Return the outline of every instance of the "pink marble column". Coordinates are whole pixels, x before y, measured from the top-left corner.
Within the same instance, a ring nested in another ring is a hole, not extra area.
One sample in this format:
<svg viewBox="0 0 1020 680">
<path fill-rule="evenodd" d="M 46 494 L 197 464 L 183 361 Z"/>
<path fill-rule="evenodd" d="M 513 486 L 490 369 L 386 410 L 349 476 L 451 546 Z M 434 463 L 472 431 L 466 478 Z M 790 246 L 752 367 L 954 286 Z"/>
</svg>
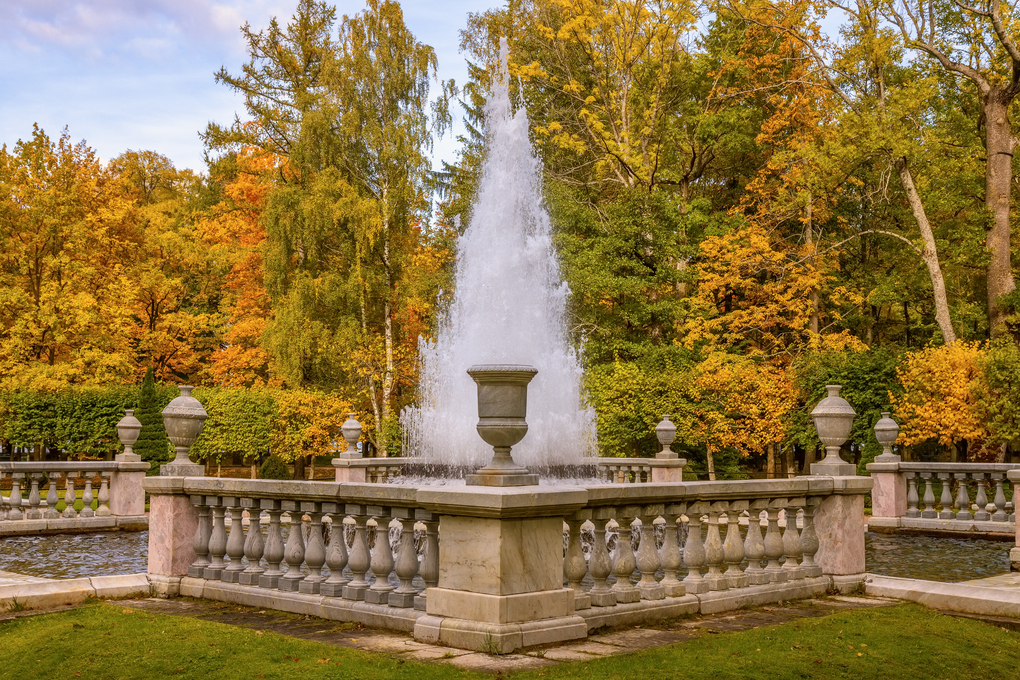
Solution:
<svg viewBox="0 0 1020 680">
<path fill-rule="evenodd" d="M 118 467 L 111 475 L 109 507 L 113 516 L 140 516 L 145 514 L 145 492 L 142 485 L 151 464 L 144 462 L 119 462 Z"/>
<path fill-rule="evenodd" d="M 814 525 L 819 547 L 814 559 L 825 575 L 842 576 L 865 573 L 865 537 L 866 525 L 864 513 L 864 497 L 861 493 L 850 495 L 832 495 L 825 498 L 815 511 Z"/>
<path fill-rule="evenodd" d="M 874 468 L 889 466 L 897 466 L 894 464 L 872 464 L 868 466 L 874 484 L 872 492 L 872 515 L 876 517 L 901 517 L 905 515 L 907 508 L 907 485 L 905 477 L 897 471 L 878 470 Z"/>
<path fill-rule="evenodd" d="M 197 510 L 187 495 L 158 495 L 151 493 L 150 499 L 148 557 L 148 575 L 152 576 L 177 577 L 186 576 L 189 567 L 196 557 L 193 545 L 198 522 Z"/>
</svg>

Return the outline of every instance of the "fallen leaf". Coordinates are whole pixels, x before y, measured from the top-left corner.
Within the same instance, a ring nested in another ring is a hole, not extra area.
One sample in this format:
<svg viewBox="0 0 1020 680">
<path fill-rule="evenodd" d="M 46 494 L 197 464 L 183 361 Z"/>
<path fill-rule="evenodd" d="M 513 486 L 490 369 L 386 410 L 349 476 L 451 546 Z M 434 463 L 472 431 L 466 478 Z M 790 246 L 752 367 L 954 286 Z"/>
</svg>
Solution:
<svg viewBox="0 0 1020 680">
<path fill-rule="evenodd" d="M 329 658 L 325 658 L 323 659 L 319 659 L 317 662 L 321 664 L 327 663 L 331 660 Z"/>
<path fill-rule="evenodd" d="M 858 652 L 857 655 L 858 657 L 862 657 L 863 655 L 862 653 Z"/>
<path fill-rule="evenodd" d="M 134 610 L 128 609 L 124 609 L 123 608 L 122 613 L 126 614 L 130 614 L 134 613 Z"/>
<path fill-rule="evenodd" d="M 255 633 L 257 635 L 263 635 L 263 631 L 259 630 L 256 630 Z"/>
</svg>

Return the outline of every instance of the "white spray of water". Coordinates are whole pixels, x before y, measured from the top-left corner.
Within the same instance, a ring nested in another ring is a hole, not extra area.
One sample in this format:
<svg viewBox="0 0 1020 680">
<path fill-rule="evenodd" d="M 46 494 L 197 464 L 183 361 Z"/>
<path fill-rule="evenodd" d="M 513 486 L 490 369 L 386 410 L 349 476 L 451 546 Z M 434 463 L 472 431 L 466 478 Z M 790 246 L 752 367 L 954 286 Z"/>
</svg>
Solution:
<svg viewBox="0 0 1020 680">
<path fill-rule="evenodd" d="M 539 369 L 528 390 L 528 434 L 511 452 L 517 463 L 534 468 L 576 465 L 595 452 L 594 411 L 581 403 L 581 364 L 569 341 L 564 321 L 569 288 L 562 279 L 541 194 L 542 168 L 531 147 L 527 115 L 523 108 L 514 114 L 510 99 L 507 72 L 508 49 L 505 39 L 501 43 L 501 74 L 486 105 L 487 151 L 472 220 L 460 240 L 455 271 L 456 287 L 452 304 L 433 342 L 421 339 L 421 388 L 418 406 L 405 409 L 401 415 L 407 454 L 430 464 L 477 467 L 488 463 L 493 452 L 476 434 L 477 412 L 476 385 L 465 371 L 474 364 L 508 363 L 527 364 Z"/>
</svg>

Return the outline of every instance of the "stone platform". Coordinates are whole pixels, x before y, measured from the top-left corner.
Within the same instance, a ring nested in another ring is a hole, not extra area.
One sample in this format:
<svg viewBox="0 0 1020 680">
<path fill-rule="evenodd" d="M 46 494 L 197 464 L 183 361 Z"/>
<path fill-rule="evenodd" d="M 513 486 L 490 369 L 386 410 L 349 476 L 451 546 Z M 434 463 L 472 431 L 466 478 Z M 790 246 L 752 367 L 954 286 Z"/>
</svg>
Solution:
<svg viewBox="0 0 1020 680">
<path fill-rule="evenodd" d="M 70 579 L 48 579 L 0 571 L 0 611 L 30 610 L 48 608 L 79 603 L 91 597 L 112 598 L 135 596 L 149 593 L 150 587 L 147 576 L 143 574 L 104 576 Z"/>
</svg>

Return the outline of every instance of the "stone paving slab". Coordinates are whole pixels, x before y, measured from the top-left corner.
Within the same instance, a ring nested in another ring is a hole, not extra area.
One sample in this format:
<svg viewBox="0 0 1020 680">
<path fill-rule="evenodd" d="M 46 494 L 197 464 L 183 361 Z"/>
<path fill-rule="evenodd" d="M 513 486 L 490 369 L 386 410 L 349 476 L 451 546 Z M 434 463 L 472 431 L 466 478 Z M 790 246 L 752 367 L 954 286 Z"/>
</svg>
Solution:
<svg viewBox="0 0 1020 680">
<path fill-rule="evenodd" d="M 897 601 L 890 598 L 835 596 L 693 618 L 681 618 L 653 627 L 629 627 L 606 631 L 576 642 L 499 656 L 418 642 L 408 635 L 363 628 L 357 625 L 218 602 L 184 598 L 168 599 L 148 598 L 119 601 L 120 606 L 170 615 L 191 617 L 259 630 L 266 630 L 297 638 L 317 641 L 336 646 L 388 654 L 394 658 L 447 663 L 463 668 L 495 674 L 544 668 L 553 665 L 629 653 L 644 649 L 680 643 L 708 634 L 746 630 L 759 627 L 778 625 L 807 617 L 818 617 L 849 609 L 895 605 Z"/>
<path fill-rule="evenodd" d="M 0 572 L 0 611 L 16 608 L 40 609 L 77 604 L 91 597 L 123 597 L 135 595 L 148 594 L 150 588 L 147 576 L 142 574 L 66 579 L 48 579 L 7 572 Z"/>
</svg>

